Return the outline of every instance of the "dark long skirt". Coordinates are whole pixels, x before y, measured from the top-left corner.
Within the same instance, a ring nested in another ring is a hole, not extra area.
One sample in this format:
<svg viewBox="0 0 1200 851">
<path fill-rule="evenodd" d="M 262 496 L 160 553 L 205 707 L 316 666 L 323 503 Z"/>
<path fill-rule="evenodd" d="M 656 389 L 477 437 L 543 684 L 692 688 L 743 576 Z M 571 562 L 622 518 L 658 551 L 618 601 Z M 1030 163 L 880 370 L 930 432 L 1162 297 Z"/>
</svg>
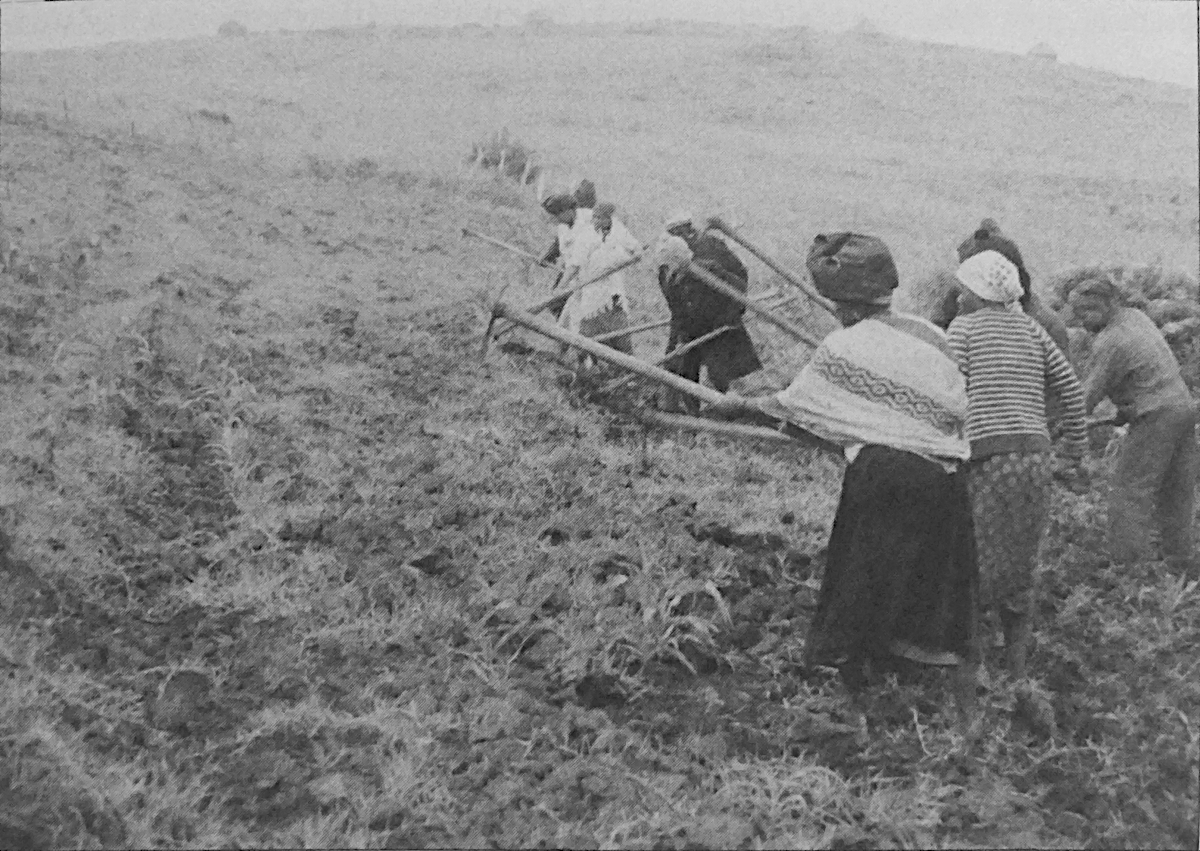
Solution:
<svg viewBox="0 0 1200 851">
<path fill-rule="evenodd" d="M 828 548 L 827 562 L 815 617 L 808 636 L 806 655 L 809 664 L 838 667 L 845 671 L 861 671 L 864 665 L 895 655 L 925 664 L 950 665 L 977 660 L 976 626 L 977 565 L 965 471 L 948 474 L 938 465 L 913 454 L 881 446 L 865 446 L 847 470 Z"/>
<path fill-rule="evenodd" d="M 673 360 L 668 367 L 681 376 L 698 383 L 702 364 L 706 367 L 709 380 L 717 390 L 724 392 L 733 381 L 761 369 L 762 364 L 751 338 L 743 325 L 739 324 L 731 330 Z M 680 335 L 677 342 L 681 345 L 690 342 L 694 337 Z"/>
</svg>

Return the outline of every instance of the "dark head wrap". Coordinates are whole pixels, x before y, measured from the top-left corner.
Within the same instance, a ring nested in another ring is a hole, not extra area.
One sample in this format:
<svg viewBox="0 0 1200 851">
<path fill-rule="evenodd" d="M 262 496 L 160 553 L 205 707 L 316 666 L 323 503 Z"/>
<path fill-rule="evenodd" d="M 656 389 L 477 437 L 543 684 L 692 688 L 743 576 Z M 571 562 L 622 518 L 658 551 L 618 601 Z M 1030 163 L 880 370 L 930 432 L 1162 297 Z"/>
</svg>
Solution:
<svg viewBox="0 0 1200 851">
<path fill-rule="evenodd" d="M 615 206 L 611 203 L 605 202 L 596 205 L 593 210 L 592 219 L 593 223 L 602 222 L 607 222 L 611 225 L 612 220 L 615 213 Z"/>
<path fill-rule="evenodd" d="M 885 243 L 875 237 L 846 232 L 817 235 L 809 251 L 806 266 L 818 291 L 825 297 L 837 302 L 876 305 L 884 305 L 890 302 L 892 292 L 899 284 L 897 271 L 891 254 Z"/>
<path fill-rule="evenodd" d="M 1000 254 L 1017 268 L 1021 286 L 1023 291 L 1022 303 L 1028 302 L 1031 292 L 1031 279 L 1017 245 L 1001 233 L 998 223 L 990 218 L 986 218 L 981 221 L 979 228 L 958 246 L 958 257 L 960 263 L 984 251 L 992 250 Z"/>
<path fill-rule="evenodd" d="M 549 196 L 542 203 L 543 208 L 550 216 L 557 216 L 566 211 L 575 208 L 575 201 L 572 195 L 563 193 Z"/>
<path fill-rule="evenodd" d="M 574 192 L 574 199 L 577 207 L 588 209 L 593 208 L 596 203 L 596 192 L 594 184 L 589 179 L 583 179 Z"/>
</svg>

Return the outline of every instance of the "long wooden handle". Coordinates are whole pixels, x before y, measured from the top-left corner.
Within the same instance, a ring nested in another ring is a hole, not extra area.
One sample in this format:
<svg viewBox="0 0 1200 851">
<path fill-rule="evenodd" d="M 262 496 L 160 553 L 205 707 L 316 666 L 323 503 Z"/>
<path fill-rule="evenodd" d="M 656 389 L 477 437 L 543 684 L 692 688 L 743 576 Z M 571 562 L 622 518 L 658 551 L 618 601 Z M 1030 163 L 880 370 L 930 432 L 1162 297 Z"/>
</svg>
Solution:
<svg viewBox="0 0 1200 851">
<path fill-rule="evenodd" d="M 661 356 L 651 363 L 656 366 L 662 366 L 696 348 L 734 329 L 735 326 L 723 326 L 699 337 Z M 613 381 L 601 388 L 601 393 L 610 393 L 634 380 L 634 374 L 628 374 Z M 593 339 L 600 340 L 601 336 Z M 603 337 L 611 337 L 607 334 Z M 620 332 L 613 332 L 614 335 Z"/>
<path fill-rule="evenodd" d="M 639 262 L 644 255 L 639 253 L 621 263 L 607 269 L 595 276 L 571 287 L 526 308 L 526 312 L 536 314 L 560 301 L 565 302 L 572 295 L 602 280 Z"/>
<path fill-rule="evenodd" d="M 794 439 L 783 432 L 761 426 L 721 421 L 651 410 L 640 410 L 633 415 L 646 422 L 661 426 L 707 432 L 738 439 L 747 439 L 763 441 L 776 444 L 795 444 Z"/>
<path fill-rule="evenodd" d="M 499 302 L 493 308 L 493 314 L 592 355 L 597 358 L 689 395 L 703 402 L 718 403 L 725 397 L 720 392 L 683 378 L 659 367 L 652 365 L 583 336 L 569 331 L 549 321 Z"/>
<path fill-rule="evenodd" d="M 779 316 L 723 281 L 711 272 L 690 260 L 686 265 L 687 272 L 711 288 L 737 302 L 798 340 L 805 342 L 814 347 L 819 346 L 821 341 L 813 334 L 793 323 Z"/>
<path fill-rule="evenodd" d="M 633 265 L 641 260 L 643 255 L 638 254 L 621 263 L 606 270 L 594 277 L 565 290 L 560 291 L 541 301 L 526 307 L 525 311 L 531 314 L 537 314 L 548 308 L 555 307 L 561 307 L 573 294 L 618 272 Z M 492 338 L 497 339 L 515 329 L 516 324 L 511 324 L 495 332 Z"/>
<path fill-rule="evenodd" d="M 813 287 L 791 273 L 771 258 L 737 231 L 737 229 L 722 221 L 713 222 L 714 228 L 725 234 L 752 254 L 777 274 L 806 294 L 812 301 L 836 318 L 836 313 L 833 303 L 818 293 Z"/>
<path fill-rule="evenodd" d="M 475 238 L 501 248 L 532 261 L 537 265 L 544 268 L 558 268 L 552 264 L 545 263 L 542 259 L 519 247 L 466 227 L 462 227 L 462 236 Z"/>
<path fill-rule="evenodd" d="M 591 338 L 597 342 L 605 342 L 609 340 L 663 327 L 670 324 L 672 320 L 667 318 L 647 322 L 639 325 L 631 326 L 622 330 L 607 332 Z"/>
<path fill-rule="evenodd" d="M 717 405 L 726 398 L 724 394 L 637 359 L 583 336 L 571 332 L 549 321 L 499 302 L 493 308 L 493 314 L 592 355 L 602 360 L 708 403 Z M 647 420 L 661 424 L 707 431 L 735 437 L 751 437 L 775 442 L 796 441 L 830 451 L 840 451 L 839 447 L 827 442 L 791 423 L 780 421 L 780 431 L 761 426 L 708 420 L 660 412 L 642 411 L 637 415 Z M 777 419 L 766 407 L 761 408 L 754 400 L 744 400 L 746 412 L 759 414 L 771 420 Z"/>
</svg>

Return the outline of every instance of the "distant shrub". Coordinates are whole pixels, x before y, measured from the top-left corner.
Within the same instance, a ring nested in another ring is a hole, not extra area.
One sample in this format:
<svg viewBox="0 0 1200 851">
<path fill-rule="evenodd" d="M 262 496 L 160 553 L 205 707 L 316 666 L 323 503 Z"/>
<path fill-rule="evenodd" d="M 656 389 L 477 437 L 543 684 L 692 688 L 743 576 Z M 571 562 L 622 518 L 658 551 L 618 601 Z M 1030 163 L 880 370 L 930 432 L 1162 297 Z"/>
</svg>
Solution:
<svg viewBox="0 0 1200 851">
<path fill-rule="evenodd" d="M 1106 278 L 1113 281 L 1119 288 L 1127 304 L 1136 307 L 1144 307 L 1152 301 L 1166 299 L 1196 302 L 1200 292 L 1200 284 L 1188 274 L 1180 270 L 1167 270 L 1158 265 L 1131 266 L 1117 265 L 1100 266 L 1094 265 L 1074 268 L 1052 277 L 1049 283 L 1052 308 L 1062 309 L 1068 302 L 1071 291 L 1083 281 L 1095 278 Z"/>
<path fill-rule="evenodd" d="M 232 120 L 228 114 L 224 112 L 219 112 L 205 108 L 202 108 L 196 112 L 198 116 L 207 120 L 227 125 L 232 124 Z"/>
<path fill-rule="evenodd" d="M 484 141 L 474 143 L 465 161 L 470 165 L 487 170 L 494 170 L 498 176 L 512 179 L 522 185 L 531 185 L 535 183 L 541 171 L 540 167 L 534 163 L 535 152 L 517 140 L 512 138 L 507 128 L 503 128 Z"/>
<path fill-rule="evenodd" d="M 306 165 L 306 169 L 309 175 L 319 180 L 327 180 L 331 179 L 337 175 L 339 171 L 336 165 L 327 159 L 313 154 L 309 154 L 305 156 Z"/>
<path fill-rule="evenodd" d="M 354 179 L 367 179 L 376 176 L 379 172 L 379 164 L 371 158 L 363 157 L 345 167 L 345 173 L 347 177 Z"/>
<path fill-rule="evenodd" d="M 220 25 L 218 29 L 218 35 L 224 37 L 244 37 L 248 35 L 249 31 L 244 25 L 237 21 L 233 20 L 228 20 Z"/>
<path fill-rule="evenodd" d="M 407 191 L 412 189 L 419 185 L 423 182 L 421 177 L 411 172 L 405 171 L 394 170 L 387 173 L 384 178 L 385 182 L 389 183 L 401 191 Z"/>
</svg>

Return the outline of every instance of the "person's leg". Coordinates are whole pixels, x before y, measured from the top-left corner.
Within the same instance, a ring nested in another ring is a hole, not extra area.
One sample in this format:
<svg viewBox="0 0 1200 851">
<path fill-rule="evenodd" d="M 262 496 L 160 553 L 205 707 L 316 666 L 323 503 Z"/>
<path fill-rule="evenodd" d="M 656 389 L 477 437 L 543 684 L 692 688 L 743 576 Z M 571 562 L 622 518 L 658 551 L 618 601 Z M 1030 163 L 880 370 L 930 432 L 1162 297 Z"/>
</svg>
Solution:
<svg viewBox="0 0 1200 851">
<path fill-rule="evenodd" d="M 1157 494 L 1173 454 L 1163 448 L 1174 443 L 1170 419 L 1161 412 L 1154 412 L 1138 418 L 1132 422 L 1120 448 L 1111 482 L 1108 503 L 1108 553 L 1114 563 L 1127 563 L 1148 557 L 1151 522 Z"/>
<path fill-rule="evenodd" d="M 1175 418 L 1176 441 L 1165 471 L 1157 496 L 1158 518 L 1160 522 L 1163 555 L 1173 565 L 1190 573 L 1193 569 L 1192 525 L 1194 510 L 1194 490 L 1200 458 L 1196 440 L 1196 413 L 1189 407 L 1178 412 Z"/>
<path fill-rule="evenodd" d="M 699 383 L 702 360 L 699 350 L 693 350 L 670 362 L 669 367 L 671 371 L 692 382 Z M 676 394 L 673 400 L 675 406 L 673 410 L 681 411 L 688 414 L 695 415 L 699 413 L 699 400 L 678 391 L 671 391 Z"/>
</svg>

